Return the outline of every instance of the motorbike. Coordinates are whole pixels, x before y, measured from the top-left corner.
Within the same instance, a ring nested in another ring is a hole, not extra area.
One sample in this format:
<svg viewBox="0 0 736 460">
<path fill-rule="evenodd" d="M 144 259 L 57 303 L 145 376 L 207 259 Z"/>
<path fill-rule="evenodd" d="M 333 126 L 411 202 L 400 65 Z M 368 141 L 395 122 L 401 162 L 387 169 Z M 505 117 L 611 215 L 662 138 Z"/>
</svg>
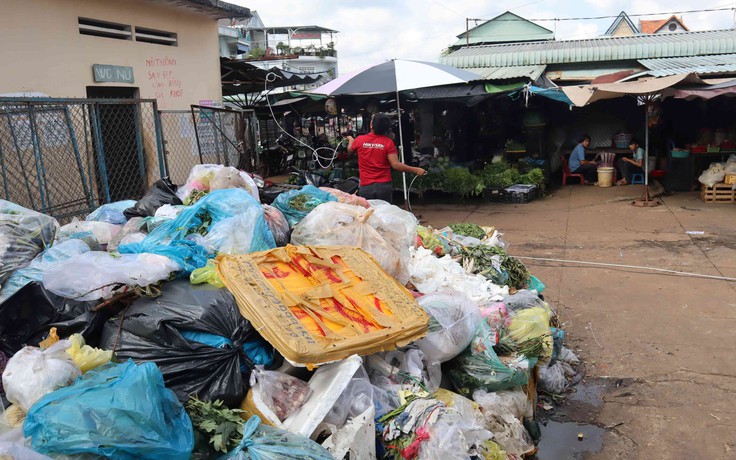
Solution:
<svg viewBox="0 0 736 460">
<path fill-rule="evenodd" d="M 312 185 L 316 187 L 328 187 L 340 190 L 346 193 L 353 194 L 358 191 L 360 182 L 358 177 L 340 178 L 331 177 L 323 173 L 294 168 L 291 168 L 290 174 L 296 178 L 295 185 Z"/>
</svg>

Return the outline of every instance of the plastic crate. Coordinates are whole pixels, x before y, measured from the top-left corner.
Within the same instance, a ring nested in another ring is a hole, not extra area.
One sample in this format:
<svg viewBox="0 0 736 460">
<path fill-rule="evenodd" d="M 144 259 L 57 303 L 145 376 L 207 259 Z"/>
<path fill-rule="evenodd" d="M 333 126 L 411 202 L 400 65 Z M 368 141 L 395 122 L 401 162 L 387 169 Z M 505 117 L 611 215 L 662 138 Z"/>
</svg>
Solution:
<svg viewBox="0 0 736 460">
<path fill-rule="evenodd" d="M 613 136 L 613 141 L 616 148 L 628 148 L 629 144 L 633 137 L 633 134 L 621 133 L 622 134 L 617 134 Z"/>
<path fill-rule="evenodd" d="M 506 190 L 502 187 L 486 187 L 483 191 L 483 196 L 484 200 L 491 202 L 506 202 Z"/>
<path fill-rule="evenodd" d="M 537 185 L 529 185 L 519 184 L 506 188 L 505 191 L 506 195 L 511 199 L 507 202 L 516 203 L 520 203 L 522 204 L 527 203 L 535 199 L 537 195 L 539 189 Z"/>
</svg>

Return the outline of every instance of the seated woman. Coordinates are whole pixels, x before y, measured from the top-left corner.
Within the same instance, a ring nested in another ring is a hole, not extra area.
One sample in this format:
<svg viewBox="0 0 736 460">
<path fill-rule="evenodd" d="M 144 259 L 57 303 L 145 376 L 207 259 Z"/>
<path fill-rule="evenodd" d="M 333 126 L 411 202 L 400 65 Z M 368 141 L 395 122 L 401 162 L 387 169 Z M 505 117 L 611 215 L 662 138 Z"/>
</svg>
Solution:
<svg viewBox="0 0 736 460">
<path fill-rule="evenodd" d="M 622 157 L 617 161 L 621 179 L 616 182 L 616 185 L 626 185 L 632 183 L 632 175 L 636 173 L 643 173 L 644 149 L 639 147 L 638 141 L 632 138 L 629 144 L 629 148 L 633 154 L 633 158 Z"/>
<path fill-rule="evenodd" d="M 597 180 L 597 162 L 585 160 L 585 149 L 590 145 L 590 137 L 586 135 L 581 138 L 579 142 L 573 150 L 568 161 L 570 171 L 575 174 L 582 174 L 585 180 L 586 185 L 593 185 Z"/>
</svg>

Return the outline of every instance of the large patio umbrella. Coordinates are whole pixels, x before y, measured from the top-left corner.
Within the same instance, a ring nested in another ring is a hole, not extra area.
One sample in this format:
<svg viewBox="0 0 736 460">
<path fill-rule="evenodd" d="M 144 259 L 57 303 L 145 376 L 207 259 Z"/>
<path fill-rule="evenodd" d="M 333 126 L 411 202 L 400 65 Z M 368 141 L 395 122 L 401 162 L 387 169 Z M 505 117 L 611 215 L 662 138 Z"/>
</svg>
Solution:
<svg viewBox="0 0 736 460">
<path fill-rule="evenodd" d="M 312 93 L 330 96 L 353 95 L 374 95 L 392 93 L 396 94 L 397 112 L 400 118 L 401 111 L 399 92 L 416 89 L 471 82 L 482 78 L 477 74 L 450 66 L 435 63 L 418 61 L 393 59 L 364 69 L 346 74 L 310 91 Z M 401 124 L 399 122 L 400 153 L 401 161 L 404 162 L 403 135 Z M 402 174 L 404 189 L 404 197 L 407 198 L 406 175 Z"/>
<path fill-rule="evenodd" d="M 562 90 L 574 105 L 581 107 L 599 100 L 616 98 L 626 96 L 635 96 L 642 104 L 648 104 L 652 102 L 674 94 L 673 86 L 687 83 L 698 84 L 706 83 L 695 74 L 689 73 L 657 78 L 650 78 L 633 81 L 599 84 L 582 85 L 563 87 Z M 633 203 L 637 205 L 648 206 L 662 203 L 650 200 L 648 184 L 649 124 L 649 109 L 645 107 L 645 155 L 643 166 L 645 176 L 644 193 L 641 199 Z"/>
</svg>

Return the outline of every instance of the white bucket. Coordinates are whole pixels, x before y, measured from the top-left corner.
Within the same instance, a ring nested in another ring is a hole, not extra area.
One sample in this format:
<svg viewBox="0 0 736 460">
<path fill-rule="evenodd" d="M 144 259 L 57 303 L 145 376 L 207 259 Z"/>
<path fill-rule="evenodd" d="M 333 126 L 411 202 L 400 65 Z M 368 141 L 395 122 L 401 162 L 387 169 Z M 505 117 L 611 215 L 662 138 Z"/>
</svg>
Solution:
<svg viewBox="0 0 736 460">
<path fill-rule="evenodd" d="M 600 167 L 597 169 L 598 177 L 598 187 L 611 187 L 613 182 L 614 168 L 612 167 Z"/>
</svg>

